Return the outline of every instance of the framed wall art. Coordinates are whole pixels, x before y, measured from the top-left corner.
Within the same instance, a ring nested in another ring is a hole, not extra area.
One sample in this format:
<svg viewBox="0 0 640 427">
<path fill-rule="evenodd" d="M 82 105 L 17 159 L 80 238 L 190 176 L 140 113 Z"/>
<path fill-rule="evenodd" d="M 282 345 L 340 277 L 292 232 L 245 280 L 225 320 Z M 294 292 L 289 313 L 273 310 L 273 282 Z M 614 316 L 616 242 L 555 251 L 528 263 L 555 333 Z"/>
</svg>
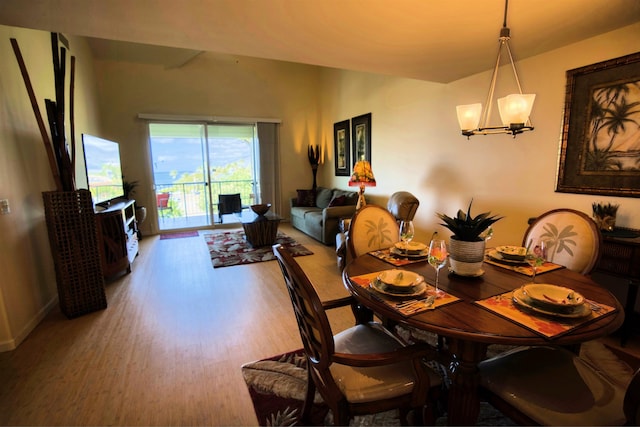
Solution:
<svg viewBox="0 0 640 427">
<path fill-rule="evenodd" d="M 350 144 L 350 124 L 349 120 L 334 123 L 334 142 L 335 164 L 335 176 L 350 176 L 351 171 L 350 154 L 351 147 Z"/>
<path fill-rule="evenodd" d="M 363 115 L 352 118 L 351 120 L 353 143 L 353 164 L 361 160 L 367 160 L 371 164 L 371 112 Z"/>
<path fill-rule="evenodd" d="M 558 192 L 593 194 L 613 196 L 640 197 L 640 52 L 567 71 L 567 80 L 564 118 L 556 190 Z"/>
</svg>

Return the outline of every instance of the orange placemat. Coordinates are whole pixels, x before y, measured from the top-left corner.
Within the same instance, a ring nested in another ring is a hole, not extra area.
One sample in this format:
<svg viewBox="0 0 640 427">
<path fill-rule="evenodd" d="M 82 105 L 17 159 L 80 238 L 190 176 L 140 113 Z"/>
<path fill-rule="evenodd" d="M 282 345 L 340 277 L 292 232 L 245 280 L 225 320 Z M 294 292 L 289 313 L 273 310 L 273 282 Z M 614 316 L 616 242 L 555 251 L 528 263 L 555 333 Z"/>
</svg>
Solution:
<svg viewBox="0 0 640 427">
<path fill-rule="evenodd" d="M 438 291 L 438 297 L 433 305 L 422 305 L 406 307 L 398 304 L 404 302 L 407 298 L 400 299 L 385 295 L 371 288 L 370 283 L 379 276 L 382 271 L 356 276 L 351 276 L 350 279 L 357 284 L 371 293 L 375 298 L 384 303 L 404 316 L 410 316 L 425 311 L 434 309 L 458 301 L 460 299 L 441 290 Z M 420 300 L 426 298 L 427 296 L 435 294 L 435 287 L 425 282 L 427 287 L 426 293 L 421 296 L 414 298 Z"/>
<path fill-rule="evenodd" d="M 396 256 L 390 252 L 390 248 L 368 252 L 370 256 L 371 255 L 395 266 L 401 266 L 415 263 L 419 262 L 423 262 L 428 261 L 426 257 L 415 259 L 400 258 Z"/>
<path fill-rule="evenodd" d="M 574 329 L 599 318 L 617 311 L 615 308 L 589 300 L 585 298 L 586 303 L 595 307 L 588 316 L 576 319 L 546 316 L 541 314 L 537 314 L 518 307 L 513 301 L 513 290 L 505 293 L 474 302 L 484 308 L 506 318 L 539 334 L 547 338 L 552 339 L 562 335 Z"/>
</svg>

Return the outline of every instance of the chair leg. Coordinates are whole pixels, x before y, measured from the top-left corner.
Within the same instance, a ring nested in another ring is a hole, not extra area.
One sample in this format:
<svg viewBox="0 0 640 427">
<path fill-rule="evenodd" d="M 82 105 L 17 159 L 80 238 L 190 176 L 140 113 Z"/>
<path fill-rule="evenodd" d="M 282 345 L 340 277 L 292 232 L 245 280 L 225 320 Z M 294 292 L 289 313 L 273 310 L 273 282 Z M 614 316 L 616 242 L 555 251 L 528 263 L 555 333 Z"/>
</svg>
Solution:
<svg viewBox="0 0 640 427">
<path fill-rule="evenodd" d="M 310 419 L 311 410 L 314 402 L 316 387 L 315 383 L 312 377 L 310 367 L 307 367 L 307 388 L 304 402 L 302 410 L 301 419 L 302 425 L 309 425 L 311 420 Z"/>
</svg>

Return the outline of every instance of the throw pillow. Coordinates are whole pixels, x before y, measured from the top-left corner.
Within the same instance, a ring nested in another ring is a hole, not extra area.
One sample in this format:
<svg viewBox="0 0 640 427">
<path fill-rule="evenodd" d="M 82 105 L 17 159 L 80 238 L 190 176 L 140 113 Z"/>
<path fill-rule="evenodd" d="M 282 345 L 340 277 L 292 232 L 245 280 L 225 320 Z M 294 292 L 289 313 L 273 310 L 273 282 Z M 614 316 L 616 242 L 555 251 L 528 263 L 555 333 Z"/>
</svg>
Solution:
<svg viewBox="0 0 640 427">
<path fill-rule="evenodd" d="M 318 187 L 316 191 L 316 206 L 322 209 L 327 208 L 332 198 L 333 193 L 331 189 L 320 187 Z"/>
<path fill-rule="evenodd" d="M 328 206 L 330 207 L 339 206 L 344 206 L 345 202 L 345 197 L 343 194 L 342 196 L 334 197 L 330 202 Z"/>
<path fill-rule="evenodd" d="M 297 189 L 297 195 L 296 206 L 303 207 L 314 207 L 316 204 L 315 199 L 316 201 L 316 195 L 314 190 Z"/>
<path fill-rule="evenodd" d="M 345 197 L 344 201 L 344 205 L 355 205 L 357 202 L 358 197 L 358 193 L 357 192 L 335 189 L 333 192 L 333 198 L 338 198 L 336 197 L 344 196 Z"/>
</svg>

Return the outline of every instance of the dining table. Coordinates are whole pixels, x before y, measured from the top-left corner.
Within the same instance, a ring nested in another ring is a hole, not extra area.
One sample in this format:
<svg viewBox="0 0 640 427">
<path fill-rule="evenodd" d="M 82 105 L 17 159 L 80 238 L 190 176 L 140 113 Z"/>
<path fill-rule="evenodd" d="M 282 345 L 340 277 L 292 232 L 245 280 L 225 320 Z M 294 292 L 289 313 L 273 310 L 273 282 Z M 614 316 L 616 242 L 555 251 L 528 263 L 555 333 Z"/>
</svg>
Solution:
<svg viewBox="0 0 640 427">
<path fill-rule="evenodd" d="M 386 270 L 397 269 L 414 272 L 423 277 L 427 285 L 426 293 L 416 299 L 434 292 L 435 270 L 425 259 L 404 259 L 394 255 L 392 250 L 379 250 L 359 256 L 351 261 L 343 271 L 343 282 L 347 289 L 356 299 L 358 303 L 386 322 L 437 334 L 445 343 L 450 362 L 448 367 L 451 382 L 448 393 L 447 416 L 449 425 L 475 425 L 480 409 L 479 376 L 478 363 L 485 359 L 489 344 L 533 346 L 547 345 L 566 346 L 578 352 L 581 343 L 609 335 L 623 325 L 624 309 L 614 295 L 589 277 L 548 262 L 535 276 L 536 283 L 545 283 L 568 288 L 584 296 L 588 315 L 558 317 L 553 314 L 531 310 L 516 303 L 513 297 L 525 284 L 531 283 L 531 274 L 527 271 L 528 265 L 519 266 L 513 263 L 502 264 L 486 258 L 481 271 L 472 276 L 460 276 L 443 268 L 439 275 L 439 288 L 441 292 L 433 305 L 423 304 L 422 309 L 407 309 L 406 298 L 383 292 L 374 284 L 379 275 Z"/>
</svg>

